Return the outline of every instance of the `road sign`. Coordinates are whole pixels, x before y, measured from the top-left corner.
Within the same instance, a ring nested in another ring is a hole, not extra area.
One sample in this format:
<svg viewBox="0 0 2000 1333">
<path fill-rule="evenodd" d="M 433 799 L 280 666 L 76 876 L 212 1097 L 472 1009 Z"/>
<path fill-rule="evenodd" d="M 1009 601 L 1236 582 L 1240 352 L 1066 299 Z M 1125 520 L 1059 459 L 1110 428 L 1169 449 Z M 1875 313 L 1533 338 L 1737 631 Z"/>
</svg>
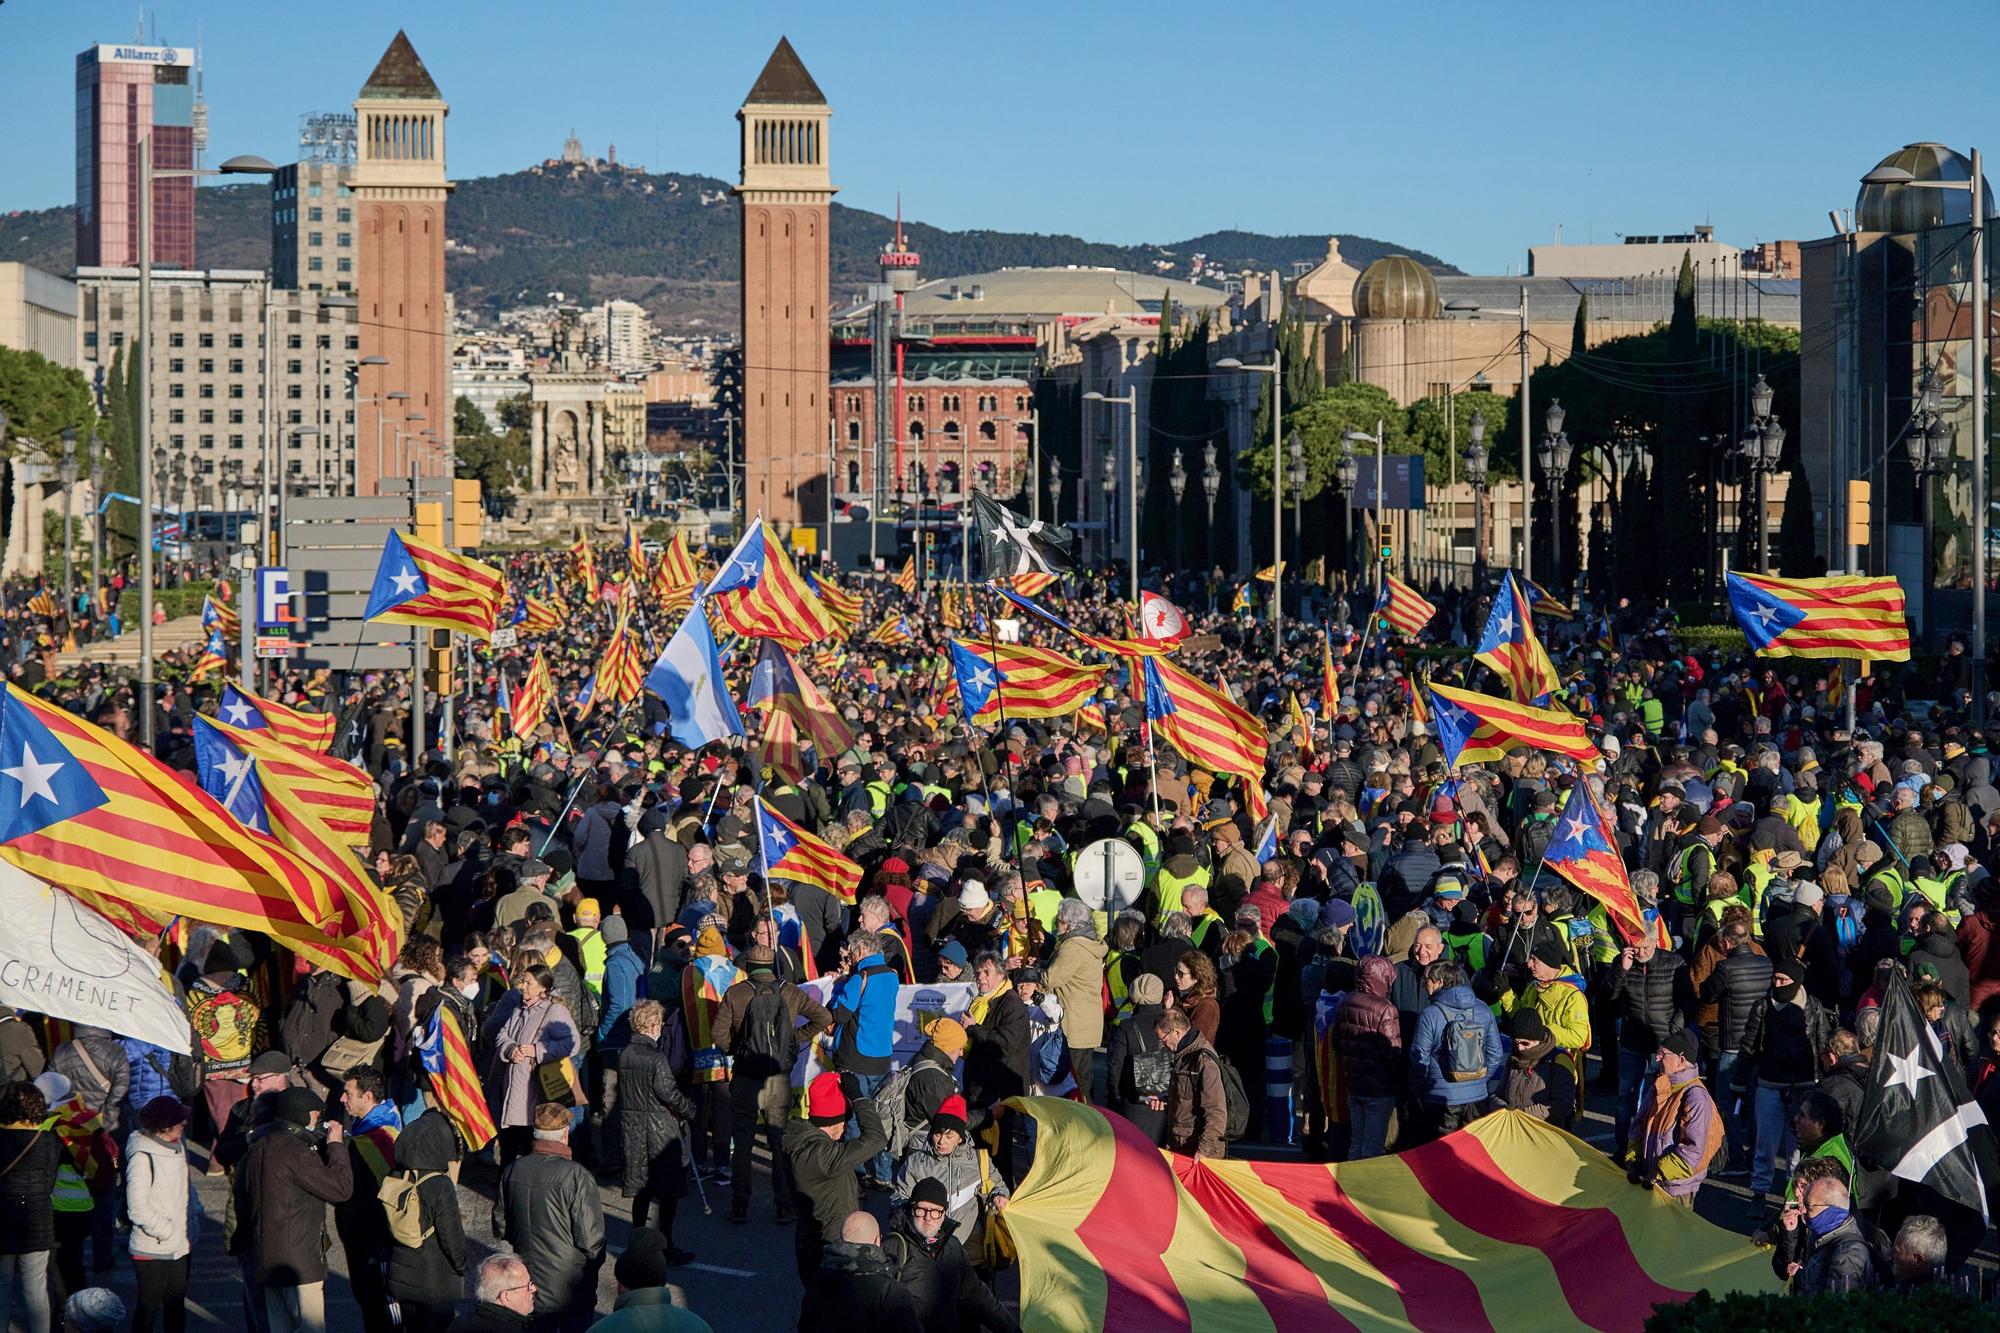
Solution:
<svg viewBox="0 0 2000 1333">
<path fill-rule="evenodd" d="M 1073 870 L 1075 894 L 1094 910 L 1110 913 L 1121 911 L 1135 903 L 1144 889 L 1145 867 L 1139 852 L 1119 838 L 1104 838 L 1086 847 L 1078 854 Z"/>
<path fill-rule="evenodd" d="M 260 659 L 286 658 L 298 651 L 299 646 L 288 634 L 258 635 L 255 641 L 255 656 Z"/>
<path fill-rule="evenodd" d="M 290 571 L 286 566 L 260 566 L 256 571 L 256 625 L 259 630 L 283 630 L 288 633 L 298 621 L 291 600 Z"/>
</svg>

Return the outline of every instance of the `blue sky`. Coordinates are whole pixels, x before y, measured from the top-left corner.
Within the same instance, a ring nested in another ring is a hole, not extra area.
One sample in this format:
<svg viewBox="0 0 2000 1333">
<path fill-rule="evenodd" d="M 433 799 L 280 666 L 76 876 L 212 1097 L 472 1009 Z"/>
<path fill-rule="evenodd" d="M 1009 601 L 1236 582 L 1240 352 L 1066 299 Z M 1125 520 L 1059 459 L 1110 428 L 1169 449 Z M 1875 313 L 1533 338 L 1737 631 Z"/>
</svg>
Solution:
<svg viewBox="0 0 2000 1333">
<path fill-rule="evenodd" d="M 888 212 L 900 189 L 908 215 L 945 226 L 1068 232 L 1111 241 L 1172 241 L 1217 228 L 1370 234 L 1428 250 L 1475 272 L 1506 272 L 1559 227 L 1570 241 L 1685 229 L 1707 220 L 1731 243 L 1826 235 L 1828 208 L 1852 203 L 1857 177 L 1897 145 L 1929 137 L 2000 153 L 2000 105 L 1946 63 L 1993 40 L 1975 4 L 1952 12 L 1971 26 L 1958 42 L 1861 1 L 1646 5 L 1601 0 L 1276 4 L 1010 0 L 1010 4 L 543 2 L 180 0 L 151 9 L 161 41 L 205 44 L 213 150 L 290 160 L 299 113 L 345 108 L 398 26 L 405 27 L 450 102 L 448 165 L 455 178 L 495 174 L 556 154 L 572 126 L 593 154 L 615 141 L 622 160 L 731 178 L 737 164 L 733 114 L 780 33 L 789 35 L 835 108 L 830 157 L 843 202 Z M 87 45 L 132 37 L 136 6 L 104 0 L 0 0 L 0 212 L 73 199 L 73 55 Z"/>
</svg>

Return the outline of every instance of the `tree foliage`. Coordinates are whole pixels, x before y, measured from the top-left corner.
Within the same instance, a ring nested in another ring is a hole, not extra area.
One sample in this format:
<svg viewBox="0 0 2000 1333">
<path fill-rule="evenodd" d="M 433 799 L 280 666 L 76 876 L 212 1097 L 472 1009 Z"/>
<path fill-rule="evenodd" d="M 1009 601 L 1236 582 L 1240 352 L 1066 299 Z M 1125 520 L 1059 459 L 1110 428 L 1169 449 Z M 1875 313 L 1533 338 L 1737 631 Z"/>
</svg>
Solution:
<svg viewBox="0 0 2000 1333">
<path fill-rule="evenodd" d="M 469 398 L 461 395 L 454 404 L 454 436 L 457 476 L 480 480 L 484 501 L 498 513 L 510 509 L 516 490 L 527 486 L 530 457 L 529 422 L 530 409 L 527 395 L 517 395 L 500 403 L 501 430 L 495 431 L 480 408 Z"/>
<path fill-rule="evenodd" d="M 6 413 L 5 439 L 8 456 L 60 457 L 62 432 L 68 428 L 77 431 L 80 450 L 87 449 L 90 434 L 99 425 L 95 397 L 83 373 L 56 365 L 38 353 L 0 346 L 0 410 Z"/>
</svg>

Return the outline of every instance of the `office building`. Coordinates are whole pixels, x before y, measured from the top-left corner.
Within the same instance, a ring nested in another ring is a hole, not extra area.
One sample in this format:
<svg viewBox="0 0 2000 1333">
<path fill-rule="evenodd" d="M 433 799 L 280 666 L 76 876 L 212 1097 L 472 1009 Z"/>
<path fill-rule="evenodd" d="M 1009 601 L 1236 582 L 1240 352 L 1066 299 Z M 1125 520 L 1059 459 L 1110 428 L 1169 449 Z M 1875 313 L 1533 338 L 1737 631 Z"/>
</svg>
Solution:
<svg viewBox="0 0 2000 1333">
<path fill-rule="evenodd" d="M 351 291 L 356 287 L 355 201 L 351 187 L 354 168 L 351 163 L 307 160 L 280 167 L 272 178 L 272 278 L 276 287 Z"/>
<path fill-rule="evenodd" d="M 154 168 L 152 258 L 156 265 L 191 268 L 195 265 L 194 179 L 196 128 L 193 48 L 107 44 L 87 48 L 76 57 L 76 260 L 79 267 L 134 265 L 139 255 L 139 144 L 151 136 Z"/>
<path fill-rule="evenodd" d="M 612 300 L 598 309 L 605 361 L 612 370 L 622 372 L 644 370 L 653 364 L 651 345 L 652 327 L 650 317 L 642 306 L 628 300 Z"/>
<path fill-rule="evenodd" d="M 79 336 L 77 316 L 78 292 L 75 282 L 18 262 L 0 263 L 0 346 L 38 353 L 57 366 L 72 368 L 78 366 Z"/>
</svg>

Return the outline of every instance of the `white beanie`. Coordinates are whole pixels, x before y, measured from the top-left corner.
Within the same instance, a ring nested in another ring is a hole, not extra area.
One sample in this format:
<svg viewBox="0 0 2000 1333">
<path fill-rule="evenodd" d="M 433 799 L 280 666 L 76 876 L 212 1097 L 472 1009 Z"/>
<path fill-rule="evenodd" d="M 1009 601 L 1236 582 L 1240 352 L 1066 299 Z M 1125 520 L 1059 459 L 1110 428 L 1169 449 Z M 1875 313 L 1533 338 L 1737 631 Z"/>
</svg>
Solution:
<svg viewBox="0 0 2000 1333">
<path fill-rule="evenodd" d="M 962 884 L 958 900 L 961 910 L 968 911 L 980 910 L 990 906 L 991 900 L 987 890 L 981 881 L 967 880 Z"/>
</svg>

